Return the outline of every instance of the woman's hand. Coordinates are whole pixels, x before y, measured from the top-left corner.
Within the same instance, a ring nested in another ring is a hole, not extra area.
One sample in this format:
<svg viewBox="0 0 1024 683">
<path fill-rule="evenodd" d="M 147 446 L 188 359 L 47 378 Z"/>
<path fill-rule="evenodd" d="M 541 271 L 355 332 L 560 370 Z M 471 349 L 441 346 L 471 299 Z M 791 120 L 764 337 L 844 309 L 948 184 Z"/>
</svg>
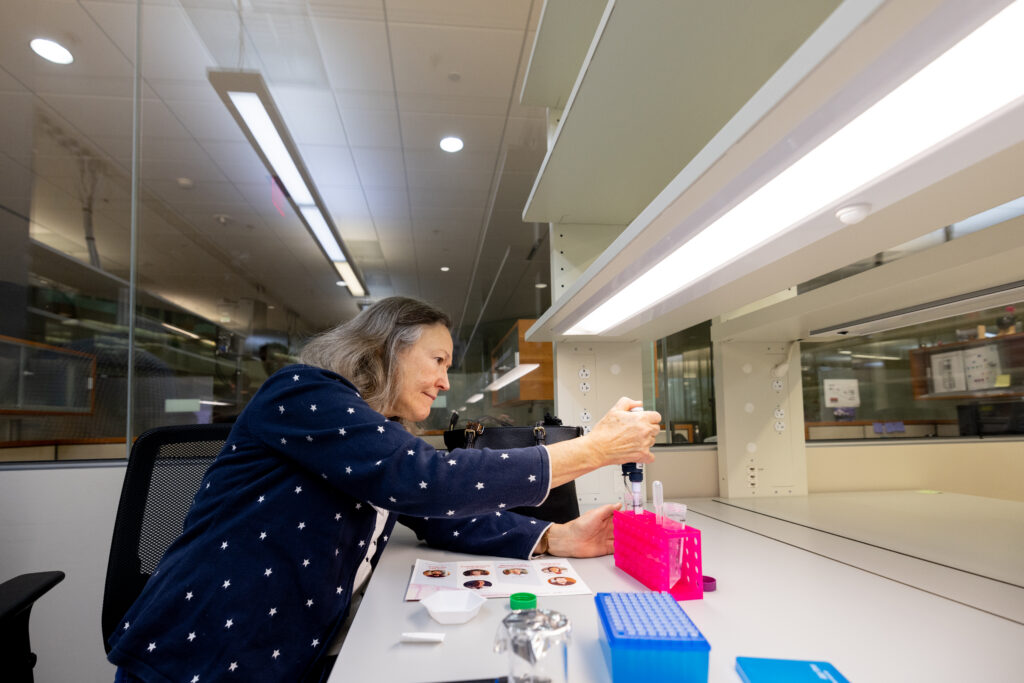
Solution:
<svg viewBox="0 0 1024 683">
<path fill-rule="evenodd" d="M 661 415 L 655 411 L 630 412 L 633 408 L 642 407 L 642 402 L 623 397 L 598 421 L 590 432 L 582 437 L 546 445 L 551 461 L 551 489 L 601 467 L 632 462 L 649 463 L 655 461 L 650 449 L 660 431 Z"/>
<path fill-rule="evenodd" d="M 565 524 L 552 524 L 547 531 L 547 552 L 552 555 L 567 557 L 595 557 L 610 554 L 614 551 L 613 536 L 613 514 L 622 504 L 608 504 L 592 510 Z"/>
<path fill-rule="evenodd" d="M 655 411 L 645 411 L 631 412 L 634 408 L 642 408 L 642 403 L 623 396 L 595 425 L 587 436 L 604 456 L 604 465 L 634 462 L 641 463 L 653 462 L 654 458 L 650 451 L 660 431 L 661 415 Z"/>
</svg>

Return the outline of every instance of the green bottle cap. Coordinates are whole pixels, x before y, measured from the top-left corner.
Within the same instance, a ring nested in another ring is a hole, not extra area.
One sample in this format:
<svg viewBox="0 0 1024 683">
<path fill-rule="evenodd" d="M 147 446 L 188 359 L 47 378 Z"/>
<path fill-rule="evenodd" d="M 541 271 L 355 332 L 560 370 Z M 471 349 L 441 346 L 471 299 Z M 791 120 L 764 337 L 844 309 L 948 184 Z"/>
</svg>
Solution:
<svg viewBox="0 0 1024 683">
<path fill-rule="evenodd" d="M 510 595 L 510 608 L 513 610 L 532 609 L 536 609 L 537 605 L 537 598 L 534 594 L 526 592 L 520 592 Z"/>
</svg>

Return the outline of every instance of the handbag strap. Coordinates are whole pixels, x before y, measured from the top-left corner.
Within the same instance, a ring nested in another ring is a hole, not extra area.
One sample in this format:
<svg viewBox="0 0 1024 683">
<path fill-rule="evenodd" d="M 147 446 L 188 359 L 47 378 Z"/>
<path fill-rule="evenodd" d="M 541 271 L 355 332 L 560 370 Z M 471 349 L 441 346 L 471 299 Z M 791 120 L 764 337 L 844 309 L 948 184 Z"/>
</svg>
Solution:
<svg viewBox="0 0 1024 683">
<path fill-rule="evenodd" d="M 480 422 L 468 421 L 465 431 L 465 448 L 472 448 L 476 438 L 478 435 L 483 433 L 485 429 L 484 425 Z"/>
</svg>

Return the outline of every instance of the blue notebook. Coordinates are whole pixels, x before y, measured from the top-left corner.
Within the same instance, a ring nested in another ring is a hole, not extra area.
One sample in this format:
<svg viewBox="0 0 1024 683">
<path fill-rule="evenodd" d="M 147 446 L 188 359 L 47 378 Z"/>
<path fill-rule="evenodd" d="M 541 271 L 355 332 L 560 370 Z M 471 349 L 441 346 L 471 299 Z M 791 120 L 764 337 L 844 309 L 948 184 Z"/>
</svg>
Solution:
<svg viewBox="0 0 1024 683">
<path fill-rule="evenodd" d="M 744 683 L 850 683 L 830 662 L 814 661 L 737 657 L 736 662 L 736 669 Z"/>
</svg>

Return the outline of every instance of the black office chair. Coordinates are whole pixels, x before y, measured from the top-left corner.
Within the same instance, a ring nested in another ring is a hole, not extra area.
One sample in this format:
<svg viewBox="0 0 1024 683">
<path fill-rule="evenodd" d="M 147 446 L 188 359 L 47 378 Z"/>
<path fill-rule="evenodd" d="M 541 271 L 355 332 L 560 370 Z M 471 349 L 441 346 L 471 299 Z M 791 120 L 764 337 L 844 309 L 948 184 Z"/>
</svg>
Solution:
<svg viewBox="0 0 1024 683">
<path fill-rule="evenodd" d="M 108 639 L 139 595 L 168 547 L 181 533 L 185 517 L 206 472 L 225 442 L 232 426 L 228 423 L 160 427 L 145 431 L 134 443 L 129 458 L 115 521 L 106 577 L 101 622 L 105 650 L 109 653 Z"/>
<path fill-rule="evenodd" d="M 19 575 L 0 584 L 0 663 L 4 676 L 4 680 L 10 683 L 33 683 L 33 670 L 37 659 L 36 655 L 31 651 L 29 632 L 29 619 L 31 610 L 36 600 L 66 578 L 62 571 L 45 571 Z"/>
</svg>

